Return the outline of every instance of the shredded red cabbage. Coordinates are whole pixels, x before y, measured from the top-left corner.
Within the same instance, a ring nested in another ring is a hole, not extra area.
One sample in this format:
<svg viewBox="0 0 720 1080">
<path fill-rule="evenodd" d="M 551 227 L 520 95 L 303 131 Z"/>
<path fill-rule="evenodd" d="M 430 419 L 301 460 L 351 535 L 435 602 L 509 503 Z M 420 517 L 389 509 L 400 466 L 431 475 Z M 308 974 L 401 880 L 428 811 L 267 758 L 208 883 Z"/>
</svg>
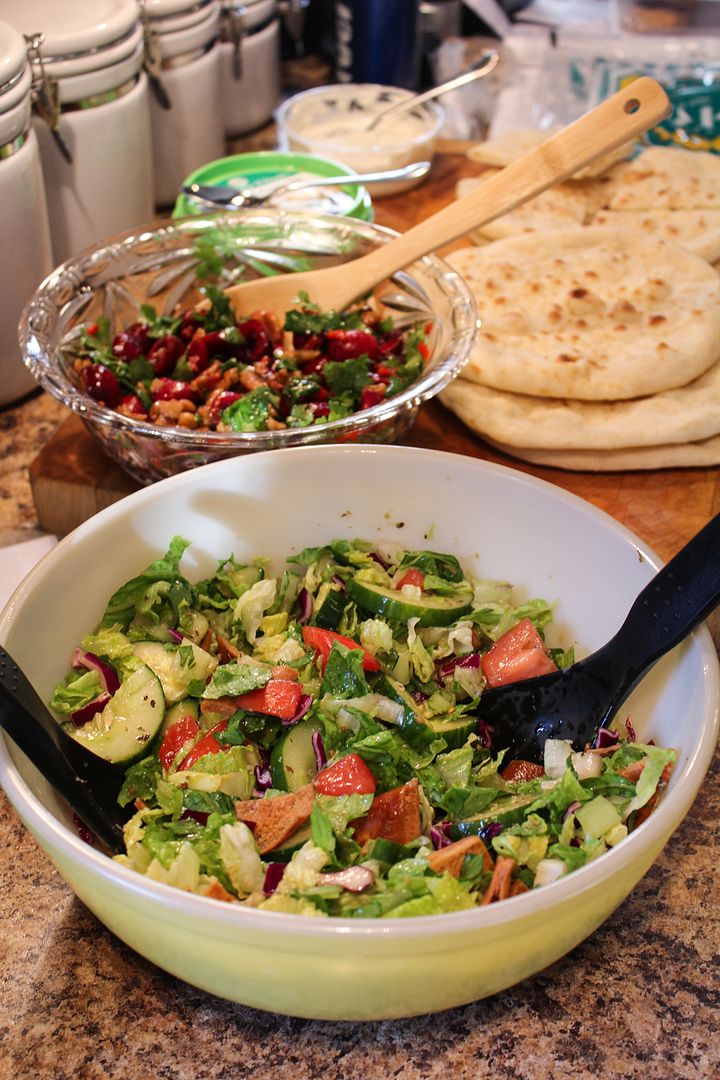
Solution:
<svg viewBox="0 0 720 1080">
<path fill-rule="evenodd" d="M 625 722 L 628 738 L 632 742 L 636 742 L 636 736 L 635 729 L 629 716 Z"/>
<path fill-rule="evenodd" d="M 297 599 L 299 610 L 297 618 L 298 623 L 303 624 L 307 622 L 312 615 L 313 607 L 312 599 L 307 589 L 303 588 L 299 591 Z"/>
<path fill-rule="evenodd" d="M 90 830 L 76 813 L 73 813 L 72 820 L 80 839 L 91 846 L 94 845 L 95 838 L 93 834 Z"/>
<path fill-rule="evenodd" d="M 435 849 L 439 849 L 450 845 L 452 842 L 448 834 L 450 822 L 438 822 L 431 827 L 430 832 L 430 838 Z"/>
<path fill-rule="evenodd" d="M 312 733 L 311 740 L 312 746 L 315 756 L 318 772 L 323 769 L 327 762 L 327 754 L 324 745 L 321 733 L 319 731 Z"/>
<path fill-rule="evenodd" d="M 286 864 L 279 862 L 273 862 L 267 864 L 265 877 L 263 887 L 263 892 L 266 896 L 270 896 L 275 891 L 283 876 L 286 868 Z"/>
<path fill-rule="evenodd" d="M 89 722 L 98 712 L 101 712 L 110 700 L 111 696 L 108 692 L 104 691 L 91 701 L 70 713 L 70 718 L 77 728 Z"/>
<path fill-rule="evenodd" d="M 256 765 L 254 771 L 255 781 L 256 793 L 260 794 L 272 786 L 272 780 L 271 771 L 268 764 Z"/>
<path fill-rule="evenodd" d="M 453 657 L 443 662 L 439 668 L 439 674 L 443 679 L 452 675 L 456 667 L 468 668 L 472 669 L 479 668 L 481 659 L 479 654 L 471 654 L 461 657 Z"/>
<path fill-rule="evenodd" d="M 388 569 L 390 564 L 383 559 L 377 552 L 370 552 L 369 557 L 380 565 L 384 570 Z"/>
<path fill-rule="evenodd" d="M 169 628 L 168 633 L 171 639 L 175 643 L 181 643 L 184 639 L 183 634 L 174 628 Z"/>
<path fill-rule="evenodd" d="M 295 714 L 290 719 L 281 719 L 282 726 L 292 726 L 305 716 L 313 703 L 313 695 L 304 694 L 299 698 L 298 707 Z"/>
<path fill-rule="evenodd" d="M 117 673 L 113 667 L 102 660 L 93 653 L 76 648 L 71 659 L 71 666 L 77 670 L 84 669 L 97 671 L 104 689 L 110 695 L 114 694 L 121 684 Z"/>
<path fill-rule="evenodd" d="M 599 728 L 594 745 L 597 748 L 605 748 L 616 745 L 619 740 L 619 737 L 618 733 L 606 728 Z"/>
<path fill-rule="evenodd" d="M 478 721 L 476 730 L 479 740 L 481 746 L 488 749 L 492 747 L 492 737 L 494 728 L 481 718 Z"/>
<path fill-rule="evenodd" d="M 571 816 L 579 809 L 582 804 L 578 801 L 573 801 L 567 808 L 563 816 L 563 821 L 567 820 Z"/>
</svg>

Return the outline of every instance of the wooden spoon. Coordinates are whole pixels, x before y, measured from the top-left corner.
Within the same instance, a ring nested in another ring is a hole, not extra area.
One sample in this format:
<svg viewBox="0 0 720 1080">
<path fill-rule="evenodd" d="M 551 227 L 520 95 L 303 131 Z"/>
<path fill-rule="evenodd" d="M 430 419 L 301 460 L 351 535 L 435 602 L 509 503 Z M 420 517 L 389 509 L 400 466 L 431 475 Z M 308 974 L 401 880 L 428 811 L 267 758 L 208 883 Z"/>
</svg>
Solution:
<svg viewBox="0 0 720 1080">
<path fill-rule="evenodd" d="M 274 312 L 282 319 L 286 311 L 295 305 L 299 293 L 304 292 L 325 310 L 342 310 L 400 269 L 441 246 L 517 207 L 556 183 L 567 178 L 594 160 L 635 138 L 669 114 L 671 107 L 663 88 L 650 77 L 640 77 L 567 127 L 554 135 L 483 183 L 478 188 L 420 223 L 402 235 L 347 264 L 305 272 L 267 277 L 230 286 L 226 291 L 238 316 L 258 309 Z"/>
</svg>

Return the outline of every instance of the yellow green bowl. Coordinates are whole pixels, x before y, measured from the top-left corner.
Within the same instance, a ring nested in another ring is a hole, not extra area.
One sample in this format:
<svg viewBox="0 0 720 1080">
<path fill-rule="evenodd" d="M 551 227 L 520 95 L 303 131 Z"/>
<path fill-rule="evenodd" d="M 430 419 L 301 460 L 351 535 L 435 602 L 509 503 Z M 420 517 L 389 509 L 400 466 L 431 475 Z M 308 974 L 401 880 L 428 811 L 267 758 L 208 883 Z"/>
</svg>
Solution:
<svg viewBox="0 0 720 1080">
<path fill-rule="evenodd" d="M 0 638 L 46 701 L 64 673 L 74 645 L 100 617 L 110 593 L 164 551 L 175 532 L 193 541 L 182 566 L 194 580 L 212 572 L 219 560 L 233 552 L 241 563 L 261 554 L 278 563 L 286 554 L 333 538 L 387 538 L 457 554 L 477 576 L 510 580 L 532 594 L 556 599 L 555 628 L 563 648 L 573 643 L 579 656 L 602 645 L 618 629 L 632 601 L 658 568 L 658 559 L 644 543 L 604 513 L 569 493 L 514 470 L 464 457 L 406 447 L 349 444 L 285 449 L 224 460 L 156 483 L 103 510 L 60 542 L 24 580 L 0 616 Z M 708 630 L 703 627 L 657 664 L 628 700 L 622 715 L 631 714 L 638 738 L 678 748 L 678 764 L 659 806 L 641 826 L 615 848 L 557 882 L 498 903 L 454 914 L 398 919 L 329 919 L 261 911 L 185 893 L 118 865 L 80 839 L 66 807 L 10 741 L 0 737 L 0 783 L 25 824 L 79 898 L 125 943 L 168 972 L 223 998 L 275 1012 L 322 1019 L 375 1020 L 444 1010 L 493 994 L 545 968 L 572 949 L 606 920 L 643 876 L 687 812 L 708 769 L 718 734 L 718 659 Z"/>
</svg>

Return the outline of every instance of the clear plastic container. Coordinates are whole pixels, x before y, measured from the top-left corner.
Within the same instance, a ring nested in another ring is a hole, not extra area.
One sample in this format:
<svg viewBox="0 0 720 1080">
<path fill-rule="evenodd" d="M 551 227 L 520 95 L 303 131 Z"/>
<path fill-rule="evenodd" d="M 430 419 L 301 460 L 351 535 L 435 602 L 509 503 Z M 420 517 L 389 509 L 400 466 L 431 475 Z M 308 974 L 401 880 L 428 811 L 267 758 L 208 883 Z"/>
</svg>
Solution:
<svg viewBox="0 0 720 1080">
<path fill-rule="evenodd" d="M 0 21 L 0 234 L 6 256 L 0 264 L 0 290 L 3 300 L 0 310 L 0 405 L 8 404 L 33 389 L 36 384 L 29 370 L 23 365 L 18 342 L 17 329 L 22 309 L 53 265 L 45 192 L 37 141 L 31 126 L 31 78 L 23 37 L 12 27 Z M 23 257 L 12 257 L 21 252 Z"/>
<path fill-rule="evenodd" d="M 173 205 L 183 178 L 203 164 L 223 156 L 225 147 L 219 42 L 220 0 L 146 0 L 143 10 L 146 34 L 157 57 L 158 77 L 169 107 L 155 94 L 151 96 L 151 110 L 154 168 L 154 196 L 156 207 Z"/>
<path fill-rule="evenodd" d="M 35 128 L 42 160 L 55 261 L 62 261 L 111 233 L 132 228 L 152 216 L 152 159 L 147 81 L 143 69 L 143 37 L 134 0 L 64 0 L 61 6 L 49 0 L 5 0 L 2 13 L 17 30 L 34 39 L 29 51 L 35 91 Z M 53 109 L 53 89 L 58 107 Z"/>
</svg>

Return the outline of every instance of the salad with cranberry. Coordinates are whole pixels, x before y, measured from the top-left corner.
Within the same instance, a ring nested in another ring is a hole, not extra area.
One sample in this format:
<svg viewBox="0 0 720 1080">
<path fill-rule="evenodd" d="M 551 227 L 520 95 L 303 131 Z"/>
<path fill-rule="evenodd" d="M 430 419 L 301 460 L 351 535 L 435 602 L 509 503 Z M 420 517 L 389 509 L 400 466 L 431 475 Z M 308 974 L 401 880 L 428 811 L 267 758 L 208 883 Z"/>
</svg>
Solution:
<svg viewBox="0 0 720 1080">
<path fill-rule="evenodd" d="M 553 612 L 544 599 L 518 601 L 510 584 L 471 577 L 453 555 L 361 540 L 334 540 L 291 556 L 277 573 L 263 559 L 247 564 L 224 558 L 210 578 L 192 584 L 179 569 L 187 542 L 176 536 L 167 552 L 113 594 L 99 623 L 77 646 L 66 679 L 56 687 L 51 705 L 66 728 L 83 745 L 127 769 L 119 800 L 129 811 L 120 863 L 154 880 L 231 904 L 320 917 L 395 918 L 453 912 L 502 901 L 563 877 L 606 853 L 650 814 L 675 762 L 675 752 L 602 729 L 594 746 L 573 748 L 568 741 L 546 740 L 543 763 L 509 759 L 477 714 L 484 689 L 572 663 L 572 650 L 553 649 L 544 640 Z"/>
<path fill-rule="evenodd" d="M 238 321 L 223 290 L 205 285 L 206 302 L 172 316 L 159 315 L 151 305 L 142 305 L 139 319 L 113 335 L 106 317 L 84 328 L 72 366 L 78 382 L 93 399 L 122 414 L 161 426 L 223 432 L 248 432 L 300 428 L 336 420 L 368 408 L 402 391 L 419 377 L 429 356 L 427 340 L 431 324 L 400 331 L 369 302 L 341 313 L 321 311 L 304 293 L 280 326 L 274 315 L 260 311 Z"/>
</svg>

